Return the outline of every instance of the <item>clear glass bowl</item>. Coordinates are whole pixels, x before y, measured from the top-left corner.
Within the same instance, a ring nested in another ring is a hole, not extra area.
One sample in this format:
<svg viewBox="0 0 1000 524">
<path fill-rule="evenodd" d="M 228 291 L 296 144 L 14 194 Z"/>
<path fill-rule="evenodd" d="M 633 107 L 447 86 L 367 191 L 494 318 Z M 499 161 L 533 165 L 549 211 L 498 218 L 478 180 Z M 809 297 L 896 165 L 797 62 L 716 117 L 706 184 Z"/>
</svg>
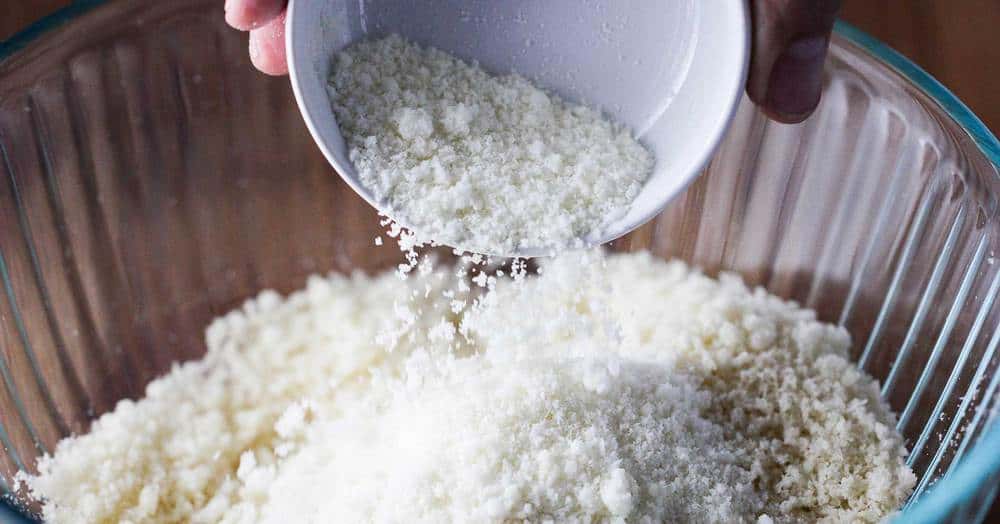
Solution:
<svg viewBox="0 0 1000 524">
<path fill-rule="evenodd" d="M 312 143 L 293 102 L 287 80 L 266 78 L 250 69 L 244 37 L 224 27 L 220 0 L 80 2 L 0 47 L 0 476 L 7 491 L 18 468 L 33 469 L 36 458 L 67 434 L 85 431 L 89 422 L 124 398 L 141 396 L 144 385 L 178 360 L 197 358 L 204 350 L 201 331 L 208 321 L 264 286 L 290 292 L 315 271 L 385 268 L 397 261 L 393 249 L 375 248 L 372 241 L 380 232 L 375 213 L 333 174 Z M 996 424 L 1000 355 L 1000 217 L 1000 144 L 956 98 L 917 67 L 853 28 L 841 24 L 833 41 L 825 97 L 817 115 L 801 126 L 775 125 L 744 102 L 730 134 L 706 172 L 662 216 L 611 246 L 623 250 L 644 249 L 696 263 L 709 271 L 736 270 L 751 282 L 816 309 L 824 319 L 845 325 L 854 337 L 859 364 L 882 381 L 886 397 L 898 412 L 920 483 L 902 519 L 917 522 L 981 520 L 995 494 L 1000 466 L 1000 425 Z"/>
</svg>

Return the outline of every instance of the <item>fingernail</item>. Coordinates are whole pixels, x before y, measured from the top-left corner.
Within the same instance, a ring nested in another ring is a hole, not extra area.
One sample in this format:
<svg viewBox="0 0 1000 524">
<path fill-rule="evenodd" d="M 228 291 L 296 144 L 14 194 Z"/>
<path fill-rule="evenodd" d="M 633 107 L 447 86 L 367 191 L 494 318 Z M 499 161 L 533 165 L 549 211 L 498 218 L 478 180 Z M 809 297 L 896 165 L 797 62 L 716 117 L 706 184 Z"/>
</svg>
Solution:
<svg viewBox="0 0 1000 524">
<path fill-rule="evenodd" d="M 770 110 L 790 121 L 796 122 L 805 119 L 815 108 L 819 102 L 822 86 L 824 60 L 828 41 L 825 36 L 813 36 L 796 40 L 789 44 L 776 61 L 769 79 L 767 95 L 767 105 Z"/>
</svg>

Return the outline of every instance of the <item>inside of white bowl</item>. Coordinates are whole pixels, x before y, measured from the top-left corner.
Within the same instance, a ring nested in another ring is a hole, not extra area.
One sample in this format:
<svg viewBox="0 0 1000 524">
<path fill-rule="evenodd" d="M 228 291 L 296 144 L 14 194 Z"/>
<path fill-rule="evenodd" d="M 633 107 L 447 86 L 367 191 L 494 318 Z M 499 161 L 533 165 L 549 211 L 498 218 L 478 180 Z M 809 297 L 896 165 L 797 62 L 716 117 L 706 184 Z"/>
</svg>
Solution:
<svg viewBox="0 0 1000 524">
<path fill-rule="evenodd" d="M 516 72 L 570 100 L 600 108 L 616 120 L 630 127 L 657 158 L 654 172 L 628 212 L 586 239 L 592 243 L 603 243 L 632 230 L 656 215 L 705 165 L 731 119 L 741 95 L 746 73 L 749 42 L 746 5 L 742 0 L 639 0 L 627 2 L 564 0 L 534 1 L 452 0 L 292 0 L 289 13 L 288 48 L 293 87 L 307 125 L 326 157 L 354 189 L 375 207 L 380 207 L 369 190 L 358 183 L 328 99 L 326 87 L 334 54 L 356 40 L 397 33 L 424 46 L 432 46 L 480 64 L 493 73 Z"/>
</svg>

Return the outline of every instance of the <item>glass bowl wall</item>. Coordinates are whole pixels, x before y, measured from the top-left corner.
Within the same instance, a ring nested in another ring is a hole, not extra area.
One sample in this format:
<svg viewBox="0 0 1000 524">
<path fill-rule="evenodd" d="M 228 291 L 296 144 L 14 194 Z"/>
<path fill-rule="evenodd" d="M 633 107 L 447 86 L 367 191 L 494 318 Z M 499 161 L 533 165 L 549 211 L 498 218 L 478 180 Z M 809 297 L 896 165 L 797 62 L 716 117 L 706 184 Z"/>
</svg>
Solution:
<svg viewBox="0 0 1000 524">
<path fill-rule="evenodd" d="M 244 36 L 225 28 L 219 0 L 138 0 L 80 3 L 0 47 L 0 442 L 0 478 L 8 491 L 17 469 L 33 470 L 36 458 L 68 434 L 82 432 L 120 399 L 141 397 L 144 385 L 176 361 L 196 358 L 205 351 L 201 333 L 207 322 L 263 287 L 292 291 L 312 272 L 383 269 L 397 263 L 397 251 L 372 245 L 380 230 L 375 213 L 334 174 L 313 145 L 296 109 L 287 80 L 263 77 L 249 67 Z M 832 45 L 825 96 L 818 113 L 802 126 L 771 123 L 745 101 L 728 137 L 708 169 L 662 216 L 612 245 L 617 250 L 648 249 L 664 257 L 680 257 L 713 272 L 733 269 L 750 281 L 816 309 L 824 320 L 844 325 L 853 335 L 858 364 L 880 379 L 912 451 L 910 462 L 922 480 L 903 518 L 914 521 L 979 520 L 993 498 L 1000 464 L 1000 432 L 995 425 L 1000 337 L 1000 219 L 998 215 L 1000 145 L 955 98 L 912 64 L 854 29 L 840 25 Z"/>
</svg>

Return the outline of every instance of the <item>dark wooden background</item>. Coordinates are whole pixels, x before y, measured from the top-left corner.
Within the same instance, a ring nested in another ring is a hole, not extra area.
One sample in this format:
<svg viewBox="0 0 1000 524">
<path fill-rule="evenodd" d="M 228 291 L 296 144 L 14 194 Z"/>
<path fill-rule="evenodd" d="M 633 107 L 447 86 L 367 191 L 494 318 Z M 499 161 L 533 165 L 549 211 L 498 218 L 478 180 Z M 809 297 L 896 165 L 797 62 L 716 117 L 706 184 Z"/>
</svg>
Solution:
<svg viewBox="0 0 1000 524">
<path fill-rule="evenodd" d="M 996 133 L 1000 130 L 1000 26 L 1000 0 L 844 0 L 842 18 L 884 41 L 923 67 L 954 92 Z M 0 40 L 6 39 L 32 22 L 68 4 L 72 0 L 0 0 Z M 986 522 L 1000 522 L 1000 504 L 995 504 Z M 219 9 L 223 7 L 223 0 L 219 0 Z"/>
</svg>

